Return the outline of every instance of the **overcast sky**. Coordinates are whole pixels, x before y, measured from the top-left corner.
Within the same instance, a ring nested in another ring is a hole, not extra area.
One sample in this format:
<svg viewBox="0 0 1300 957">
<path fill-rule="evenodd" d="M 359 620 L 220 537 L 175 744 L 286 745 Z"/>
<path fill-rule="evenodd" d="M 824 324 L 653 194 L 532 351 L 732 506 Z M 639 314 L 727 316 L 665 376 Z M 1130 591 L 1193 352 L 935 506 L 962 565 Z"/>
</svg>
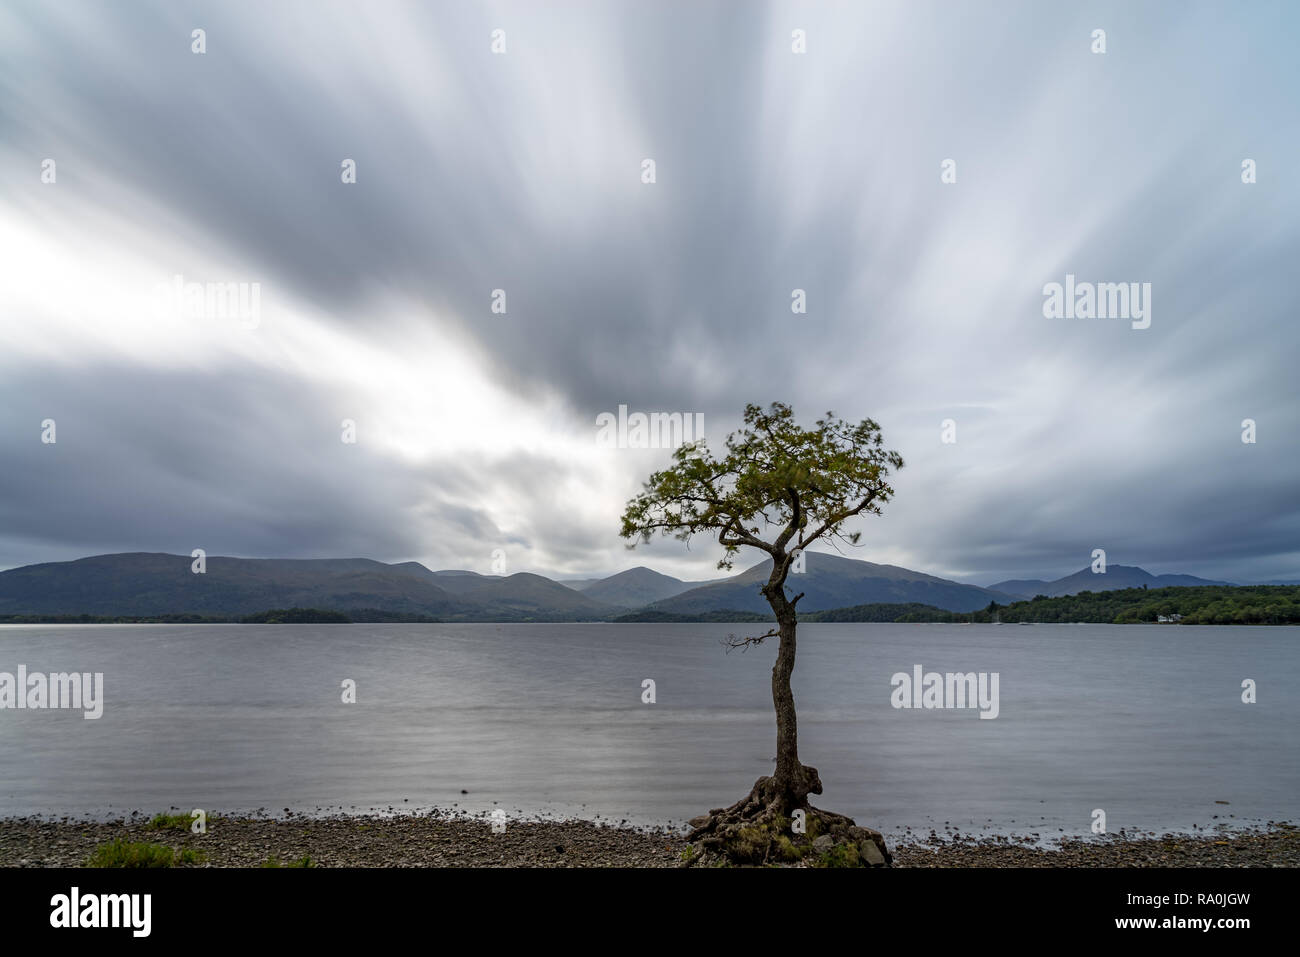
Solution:
<svg viewBox="0 0 1300 957">
<path fill-rule="evenodd" d="M 717 448 L 747 402 L 788 401 L 807 423 L 823 411 L 876 419 L 907 462 L 885 516 L 865 521 L 858 557 L 982 583 L 1072 573 L 1104 547 L 1109 562 L 1235 580 L 1300 577 L 1297 263 L 1300 259 L 1300 9 L 1293 4 L 747 3 L 51 3 L 19 0 L 0 6 L 0 567 L 134 550 L 258 557 L 364 557 L 488 571 L 497 548 L 514 570 L 588 576 L 644 564 L 687 578 L 715 578 L 716 545 L 667 541 L 629 553 L 616 533 L 622 505 L 670 452 L 598 446 L 596 415 L 618 410 L 703 413 L 706 437 Z M 1045 318 L 1043 286 L 1082 281 L 1151 283 L 1150 321 Z M 250 322 L 159 306 L 156 289 L 179 274 L 187 282 L 258 282 L 259 312 Z M 806 290 L 807 314 L 791 312 L 793 289 Z M 1242 183 L 1242 160 L 1255 160 L 1257 183 Z M 956 160 L 956 183 L 940 181 L 945 159 Z M 943 420 L 955 420 L 957 442 L 942 442 Z M 1256 442 L 1242 443 L 1245 418 L 1256 420 Z M 343 442 L 342 420 L 356 422 L 356 443 Z"/>
</svg>

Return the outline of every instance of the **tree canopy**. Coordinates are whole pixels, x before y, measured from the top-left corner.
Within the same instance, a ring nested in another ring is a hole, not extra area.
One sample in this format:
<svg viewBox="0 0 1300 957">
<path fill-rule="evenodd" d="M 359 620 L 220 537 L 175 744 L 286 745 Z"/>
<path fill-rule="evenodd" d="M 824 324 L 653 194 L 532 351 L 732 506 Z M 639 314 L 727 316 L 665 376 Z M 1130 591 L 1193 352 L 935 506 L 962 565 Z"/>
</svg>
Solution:
<svg viewBox="0 0 1300 957">
<path fill-rule="evenodd" d="M 818 539 L 841 539 L 856 545 L 861 533 L 844 531 L 846 521 L 860 514 L 878 514 L 894 492 L 887 480 L 890 470 L 904 466 L 899 453 L 884 449 L 880 427 L 871 418 L 852 425 L 828 412 L 809 430 L 798 425 L 788 404 L 773 403 L 766 410 L 752 403 L 744 407 L 744 427 L 728 436 L 723 457 L 713 456 L 702 439 L 677 447 L 673 466 L 651 474 L 642 492 L 629 502 L 622 518 L 621 536 L 647 542 L 657 533 L 687 540 L 699 533 L 714 533 L 725 551 L 717 567 L 730 570 L 741 546 L 756 547 L 772 556 L 783 581 L 794 554 Z"/>
</svg>

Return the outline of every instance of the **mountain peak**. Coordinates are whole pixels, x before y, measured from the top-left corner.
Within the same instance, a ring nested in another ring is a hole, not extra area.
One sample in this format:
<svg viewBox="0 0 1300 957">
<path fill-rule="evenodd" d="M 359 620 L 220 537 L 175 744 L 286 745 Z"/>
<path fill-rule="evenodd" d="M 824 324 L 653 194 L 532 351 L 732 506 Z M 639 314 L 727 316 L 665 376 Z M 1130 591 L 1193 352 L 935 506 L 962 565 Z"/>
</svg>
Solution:
<svg viewBox="0 0 1300 957">
<path fill-rule="evenodd" d="M 1108 564 L 1105 572 L 1094 573 L 1090 565 L 1054 581 L 1032 580 L 1007 580 L 989 586 L 990 590 L 1003 592 L 1016 598 L 1032 598 L 1038 595 L 1057 597 L 1088 591 L 1106 591 L 1138 587 L 1160 587 L 1216 585 L 1222 586 L 1234 583 L 1203 579 L 1195 576 L 1176 574 L 1153 575 L 1142 567 L 1119 564 Z"/>
</svg>

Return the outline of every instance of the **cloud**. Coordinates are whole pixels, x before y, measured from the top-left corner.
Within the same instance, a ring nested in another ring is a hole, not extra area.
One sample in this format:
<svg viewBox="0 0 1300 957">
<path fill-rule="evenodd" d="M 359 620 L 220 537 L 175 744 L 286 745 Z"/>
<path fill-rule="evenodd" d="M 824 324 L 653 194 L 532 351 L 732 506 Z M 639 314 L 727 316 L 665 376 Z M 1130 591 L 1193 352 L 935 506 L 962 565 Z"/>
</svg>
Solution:
<svg viewBox="0 0 1300 957">
<path fill-rule="evenodd" d="M 1 566 L 132 549 L 280 556 L 355 555 L 487 569 L 494 548 L 506 548 L 512 568 L 592 575 L 646 561 L 684 577 L 712 577 L 717 548 L 663 543 L 629 555 L 615 534 L 621 505 L 666 452 L 596 448 L 595 415 L 619 408 L 704 413 L 708 437 L 719 443 L 747 401 L 787 400 L 809 419 L 824 410 L 877 419 L 908 461 L 887 516 L 867 524 L 863 557 L 981 580 L 1071 572 L 1102 546 L 1113 561 L 1226 578 L 1300 577 L 1293 357 L 1298 348 L 1289 269 L 1300 243 L 1300 193 L 1285 166 L 1300 144 L 1292 123 L 1294 10 L 1263 6 L 1247 17 L 1173 3 L 1068 10 L 1032 4 L 692 5 L 690 14 L 633 5 L 237 4 L 11 5 L 0 13 L 0 370 Z M 1070 273 L 1082 280 L 1153 283 L 1153 325 L 1043 318 L 1042 287 Z M 156 288 L 179 274 L 187 281 L 259 283 L 261 312 L 256 326 L 158 307 Z M 1240 183 L 1242 158 L 1259 162 L 1259 183 Z M 1105 56 L 1087 49 L 1098 24 L 1109 31 Z M 44 418 L 58 420 L 57 445 L 39 443 Z M 1259 422 L 1258 444 L 1239 442 L 1245 417 Z M 790 53 L 793 28 L 807 30 L 808 53 Z M 40 183 L 42 159 L 57 160 L 57 184 Z M 791 290 L 806 290 L 808 314 L 791 313 Z M 189 51 L 193 28 L 207 30 L 207 53 Z M 939 182 L 943 159 L 957 160 L 957 183 Z M 958 443 L 939 442 L 945 418 L 957 421 Z M 357 422 L 357 444 L 340 441 L 342 419 Z M 340 182 L 342 160 L 356 160 L 357 183 Z M 640 182 L 642 159 L 655 159 L 657 182 Z M 489 50 L 495 28 L 506 30 L 507 54 Z M 491 311 L 495 289 L 507 293 L 505 315 Z"/>
</svg>

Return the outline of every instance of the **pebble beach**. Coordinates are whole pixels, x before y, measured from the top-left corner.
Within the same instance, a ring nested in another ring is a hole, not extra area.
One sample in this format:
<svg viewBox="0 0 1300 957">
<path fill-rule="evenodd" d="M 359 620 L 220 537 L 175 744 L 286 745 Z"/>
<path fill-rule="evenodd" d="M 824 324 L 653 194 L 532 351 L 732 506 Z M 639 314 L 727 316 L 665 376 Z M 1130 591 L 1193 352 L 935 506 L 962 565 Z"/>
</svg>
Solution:
<svg viewBox="0 0 1300 957">
<path fill-rule="evenodd" d="M 512 821 L 498 834 L 488 820 L 452 814 L 210 817 L 206 834 L 194 834 L 182 826 L 156 826 L 148 814 L 138 813 L 114 820 L 23 817 L 0 819 L 0 867 L 84 867 L 98 847 L 116 841 L 141 842 L 172 847 L 179 867 L 254 867 L 277 866 L 369 867 L 681 867 L 689 857 L 683 831 L 601 824 L 583 820 L 549 821 Z M 1261 826 L 1193 835 L 1177 834 L 1064 839 L 1045 847 L 1033 837 L 1002 836 L 974 838 L 931 836 L 889 844 L 895 867 L 1089 868 L 1107 867 L 1300 867 L 1300 827 L 1284 821 Z M 180 852 L 190 849 L 182 864 Z"/>
</svg>

